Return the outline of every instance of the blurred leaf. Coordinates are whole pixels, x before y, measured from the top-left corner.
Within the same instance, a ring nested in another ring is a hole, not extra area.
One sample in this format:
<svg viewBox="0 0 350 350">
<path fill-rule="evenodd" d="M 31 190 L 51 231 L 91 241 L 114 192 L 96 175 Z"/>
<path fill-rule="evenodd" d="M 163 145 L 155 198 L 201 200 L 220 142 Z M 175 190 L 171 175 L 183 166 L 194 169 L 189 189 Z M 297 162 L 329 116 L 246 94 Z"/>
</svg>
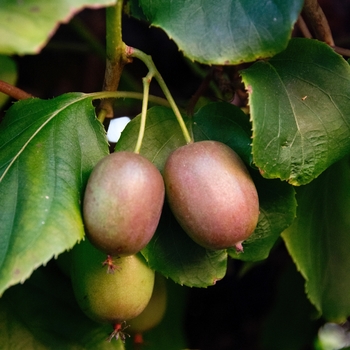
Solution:
<svg viewBox="0 0 350 350">
<path fill-rule="evenodd" d="M 303 278 L 296 270 L 295 265 L 289 261 L 282 274 L 278 282 L 276 294 L 276 301 L 264 321 L 261 340 L 262 349 L 271 350 L 301 350 L 310 348 L 316 336 L 320 321 L 315 320 L 316 311 L 305 295 Z"/>
<path fill-rule="evenodd" d="M 50 38 L 60 23 L 67 22 L 78 12 L 85 7 L 91 7 L 95 8 L 112 5 L 117 1 L 113 0 L 57 0 L 53 1 L 41 0 L 30 0 L 16 1 L 0 0 L 0 53 L 9 55 L 14 54 L 27 54 L 38 53 Z"/>
<path fill-rule="evenodd" d="M 101 325 L 94 322 L 85 316 L 79 308 L 75 300 L 69 279 L 63 276 L 51 262 L 48 267 L 40 268 L 22 285 L 15 286 L 6 291 L 0 300 L 0 343 L 2 349 L 34 349 L 41 350 L 54 349 L 91 350 L 96 349 L 107 350 L 111 349 L 124 350 L 124 345 L 119 341 L 108 342 L 106 340 L 112 329 L 111 325 Z"/>
<path fill-rule="evenodd" d="M 168 299 L 167 300 L 167 310 L 161 323 L 153 329 L 144 333 L 143 337 L 144 339 L 144 343 L 141 350 L 173 350 L 186 349 L 187 340 L 184 333 L 184 329 L 183 325 L 185 317 L 187 302 L 188 288 L 177 285 L 168 279 L 167 284 Z M 126 349 L 135 350 L 135 347 L 130 347 L 131 343 L 127 341 Z"/>
<path fill-rule="evenodd" d="M 350 203 L 350 175 L 349 158 L 348 156 L 328 168 L 321 176 L 308 185 L 297 189 L 297 200 L 298 204 L 297 217 L 291 226 L 282 234 L 289 252 L 306 281 L 306 291 L 311 301 L 327 320 L 337 322 L 343 322 L 350 314 L 350 301 L 349 297 L 350 283 L 350 257 L 349 253 L 350 241 L 350 217 L 349 213 Z"/>
<path fill-rule="evenodd" d="M 165 0 L 150 1 L 146 0 L 132 0 L 131 5 L 132 14 L 137 18 L 146 19 L 154 26 L 162 28 L 176 43 L 181 51 L 189 58 L 207 64 L 235 64 L 252 61 L 260 58 L 272 56 L 286 47 L 293 28 L 303 4 L 302 0 L 285 1 L 281 0 L 270 1 L 266 0 L 225 0 L 220 2 L 213 0 L 194 0 L 190 1 L 182 0 L 173 1 Z"/>
<path fill-rule="evenodd" d="M 80 208 L 82 192 L 88 177 L 94 165 L 109 152 L 103 127 L 96 119 L 90 96 L 78 93 L 70 93 L 51 100 L 28 99 L 17 102 L 9 110 L 0 126 L 0 255 L 0 295 L 8 287 L 28 278 L 34 269 L 72 246 L 84 236 L 84 231 Z"/>
<path fill-rule="evenodd" d="M 12 85 L 15 85 L 18 77 L 16 64 L 13 59 L 7 56 L 1 55 L 0 56 L 0 80 L 4 81 Z M 6 103 L 9 98 L 9 96 L 5 94 L 0 92 L 0 109 Z"/>
<path fill-rule="evenodd" d="M 350 106 L 349 102 L 350 88 L 350 67 L 342 57 L 337 54 L 327 45 L 316 40 L 304 39 L 292 39 L 288 48 L 268 61 L 260 61 L 241 73 L 250 95 L 251 115 L 253 122 L 253 155 L 255 163 L 265 178 L 280 178 L 289 182 L 294 185 L 306 184 L 318 176 L 328 167 L 350 151 Z"/>
</svg>

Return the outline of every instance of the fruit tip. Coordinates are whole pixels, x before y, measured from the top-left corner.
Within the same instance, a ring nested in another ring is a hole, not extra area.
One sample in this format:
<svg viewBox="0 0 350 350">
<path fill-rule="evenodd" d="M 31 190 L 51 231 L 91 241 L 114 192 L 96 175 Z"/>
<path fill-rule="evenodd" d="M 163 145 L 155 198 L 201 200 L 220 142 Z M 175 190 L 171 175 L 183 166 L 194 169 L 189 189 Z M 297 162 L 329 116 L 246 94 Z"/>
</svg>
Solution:
<svg viewBox="0 0 350 350">
<path fill-rule="evenodd" d="M 243 245 L 242 246 L 243 241 L 239 242 L 235 245 L 236 252 L 238 253 L 242 253 L 244 252 Z"/>
</svg>

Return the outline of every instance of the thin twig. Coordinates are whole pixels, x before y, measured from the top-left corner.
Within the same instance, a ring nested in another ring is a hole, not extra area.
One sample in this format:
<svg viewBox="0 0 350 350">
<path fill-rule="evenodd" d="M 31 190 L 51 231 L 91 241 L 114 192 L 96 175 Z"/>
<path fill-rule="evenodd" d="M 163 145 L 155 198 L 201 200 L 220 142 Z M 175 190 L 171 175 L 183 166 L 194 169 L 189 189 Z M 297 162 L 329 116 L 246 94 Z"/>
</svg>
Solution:
<svg viewBox="0 0 350 350">
<path fill-rule="evenodd" d="M 306 38 L 312 39 L 312 35 L 303 18 L 300 14 L 297 21 L 297 23 L 296 23 L 300 30 L 303 36 Z"/>
<path fill-rule="evenodd" d="M 350 57 L 350 49 L 348 49 L 336 46 L 333 46 L 334 51 L 343 56 Z"/>
<path fill-rule="evenodd" d="M 17 100 L 19 100 L 31 98 L 33 97 L 32 95 L 20 89 L 1 80 L 0 81 L 0 92 L 1 92 Z"/>
<path fill-rule="evenodd" d="M 330 27 L 327 19 L 324 13 L 317 0 L 305 0 L 303 11 L 314 31 L 316 38 L 326 43 L 330 46 L 334 47 L 334 42 Z"/>
</svg>

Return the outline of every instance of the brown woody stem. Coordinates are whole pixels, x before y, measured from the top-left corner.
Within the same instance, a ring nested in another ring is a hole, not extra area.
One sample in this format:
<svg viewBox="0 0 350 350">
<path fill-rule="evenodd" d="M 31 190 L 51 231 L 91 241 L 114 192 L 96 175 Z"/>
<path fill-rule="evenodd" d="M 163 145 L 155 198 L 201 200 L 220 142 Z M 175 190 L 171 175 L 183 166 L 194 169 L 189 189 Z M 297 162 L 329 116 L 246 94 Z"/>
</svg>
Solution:
<svg viewBox="0 0 350 350">
<path fill-rule="evenodd" d="M 0 81 L 0 92 L 1 92 L 17 100 L 27 99 L 33 97 L 32 95 L 20 89 L 1 80 Z"/>
<path fill-rule="evenodd" d="M 122 21 L 123 1 L 119 0 L 116 5 L 106 9 L 106 65 L 104 82 L 103 87 L 103 91 L 116 91 L 118 88 L 122 72 L 125 65 L 131 61 L 126 55 L 125 43 L 122 40 Z M 113 99 L 106 99 L 101 101 L 100 108 L 99 119 L 109 118 L 113 118 Z"/>
<path fill-rule="evenodd" d="M 303 11 L 307 19 L 314 31 L 316 38 L 326 43 L 330 46 L 334 47 L 334 42 L 330 27 L 326 17 L 324 13 L 317 0 L 305 0 Z"/>
</svg>

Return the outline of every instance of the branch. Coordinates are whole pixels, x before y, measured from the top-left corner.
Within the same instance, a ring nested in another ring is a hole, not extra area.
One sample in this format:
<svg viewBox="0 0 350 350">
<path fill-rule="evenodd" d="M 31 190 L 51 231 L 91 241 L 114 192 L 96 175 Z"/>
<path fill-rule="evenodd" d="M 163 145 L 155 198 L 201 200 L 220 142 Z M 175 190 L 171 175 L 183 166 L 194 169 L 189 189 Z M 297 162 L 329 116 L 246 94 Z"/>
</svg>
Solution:
<svg viewBox="0 0 350 350">
<path fill-rule="evenodd" d="M 315 33 L 316 38 L 326 43 L 330 46 L 334 47 L 334 42 L 330 27 L 326 17 L 322 9 L 319 5 L 317 0 L 305 0 L 303 11 L 313 29 Z"/>
<path fill-rule="evenodd" d="M 103 87 L 103 91 L 116 91 L 118 88 L 122 72 L 125 65 L 131 61 L 126 55 L 126 46 L 122 40 L 122 22 L 123 1 L 118 0 L 115 6 L 110 7 L 106 9 L 106 65 L 104 82 Z M 100 109 L 101 116 L 109 118 L 113 118 L 113 99 L 101 100 Z"/>
<path fill-rule="evenodd" d="M 300 30 L 303 36 L 306 38 L 312 39 L 312 35 L 303 18 L 300 14 L 297 21 L 297 23 L 296 23 Z"/>
<path fill-rule="evenodd" d="M 32 95 L 20 89 L 1 80 L 0 81 L 0 92 L 1 92 L 17 100 L 27 99 L 33 97 Z"/>
</svg>

